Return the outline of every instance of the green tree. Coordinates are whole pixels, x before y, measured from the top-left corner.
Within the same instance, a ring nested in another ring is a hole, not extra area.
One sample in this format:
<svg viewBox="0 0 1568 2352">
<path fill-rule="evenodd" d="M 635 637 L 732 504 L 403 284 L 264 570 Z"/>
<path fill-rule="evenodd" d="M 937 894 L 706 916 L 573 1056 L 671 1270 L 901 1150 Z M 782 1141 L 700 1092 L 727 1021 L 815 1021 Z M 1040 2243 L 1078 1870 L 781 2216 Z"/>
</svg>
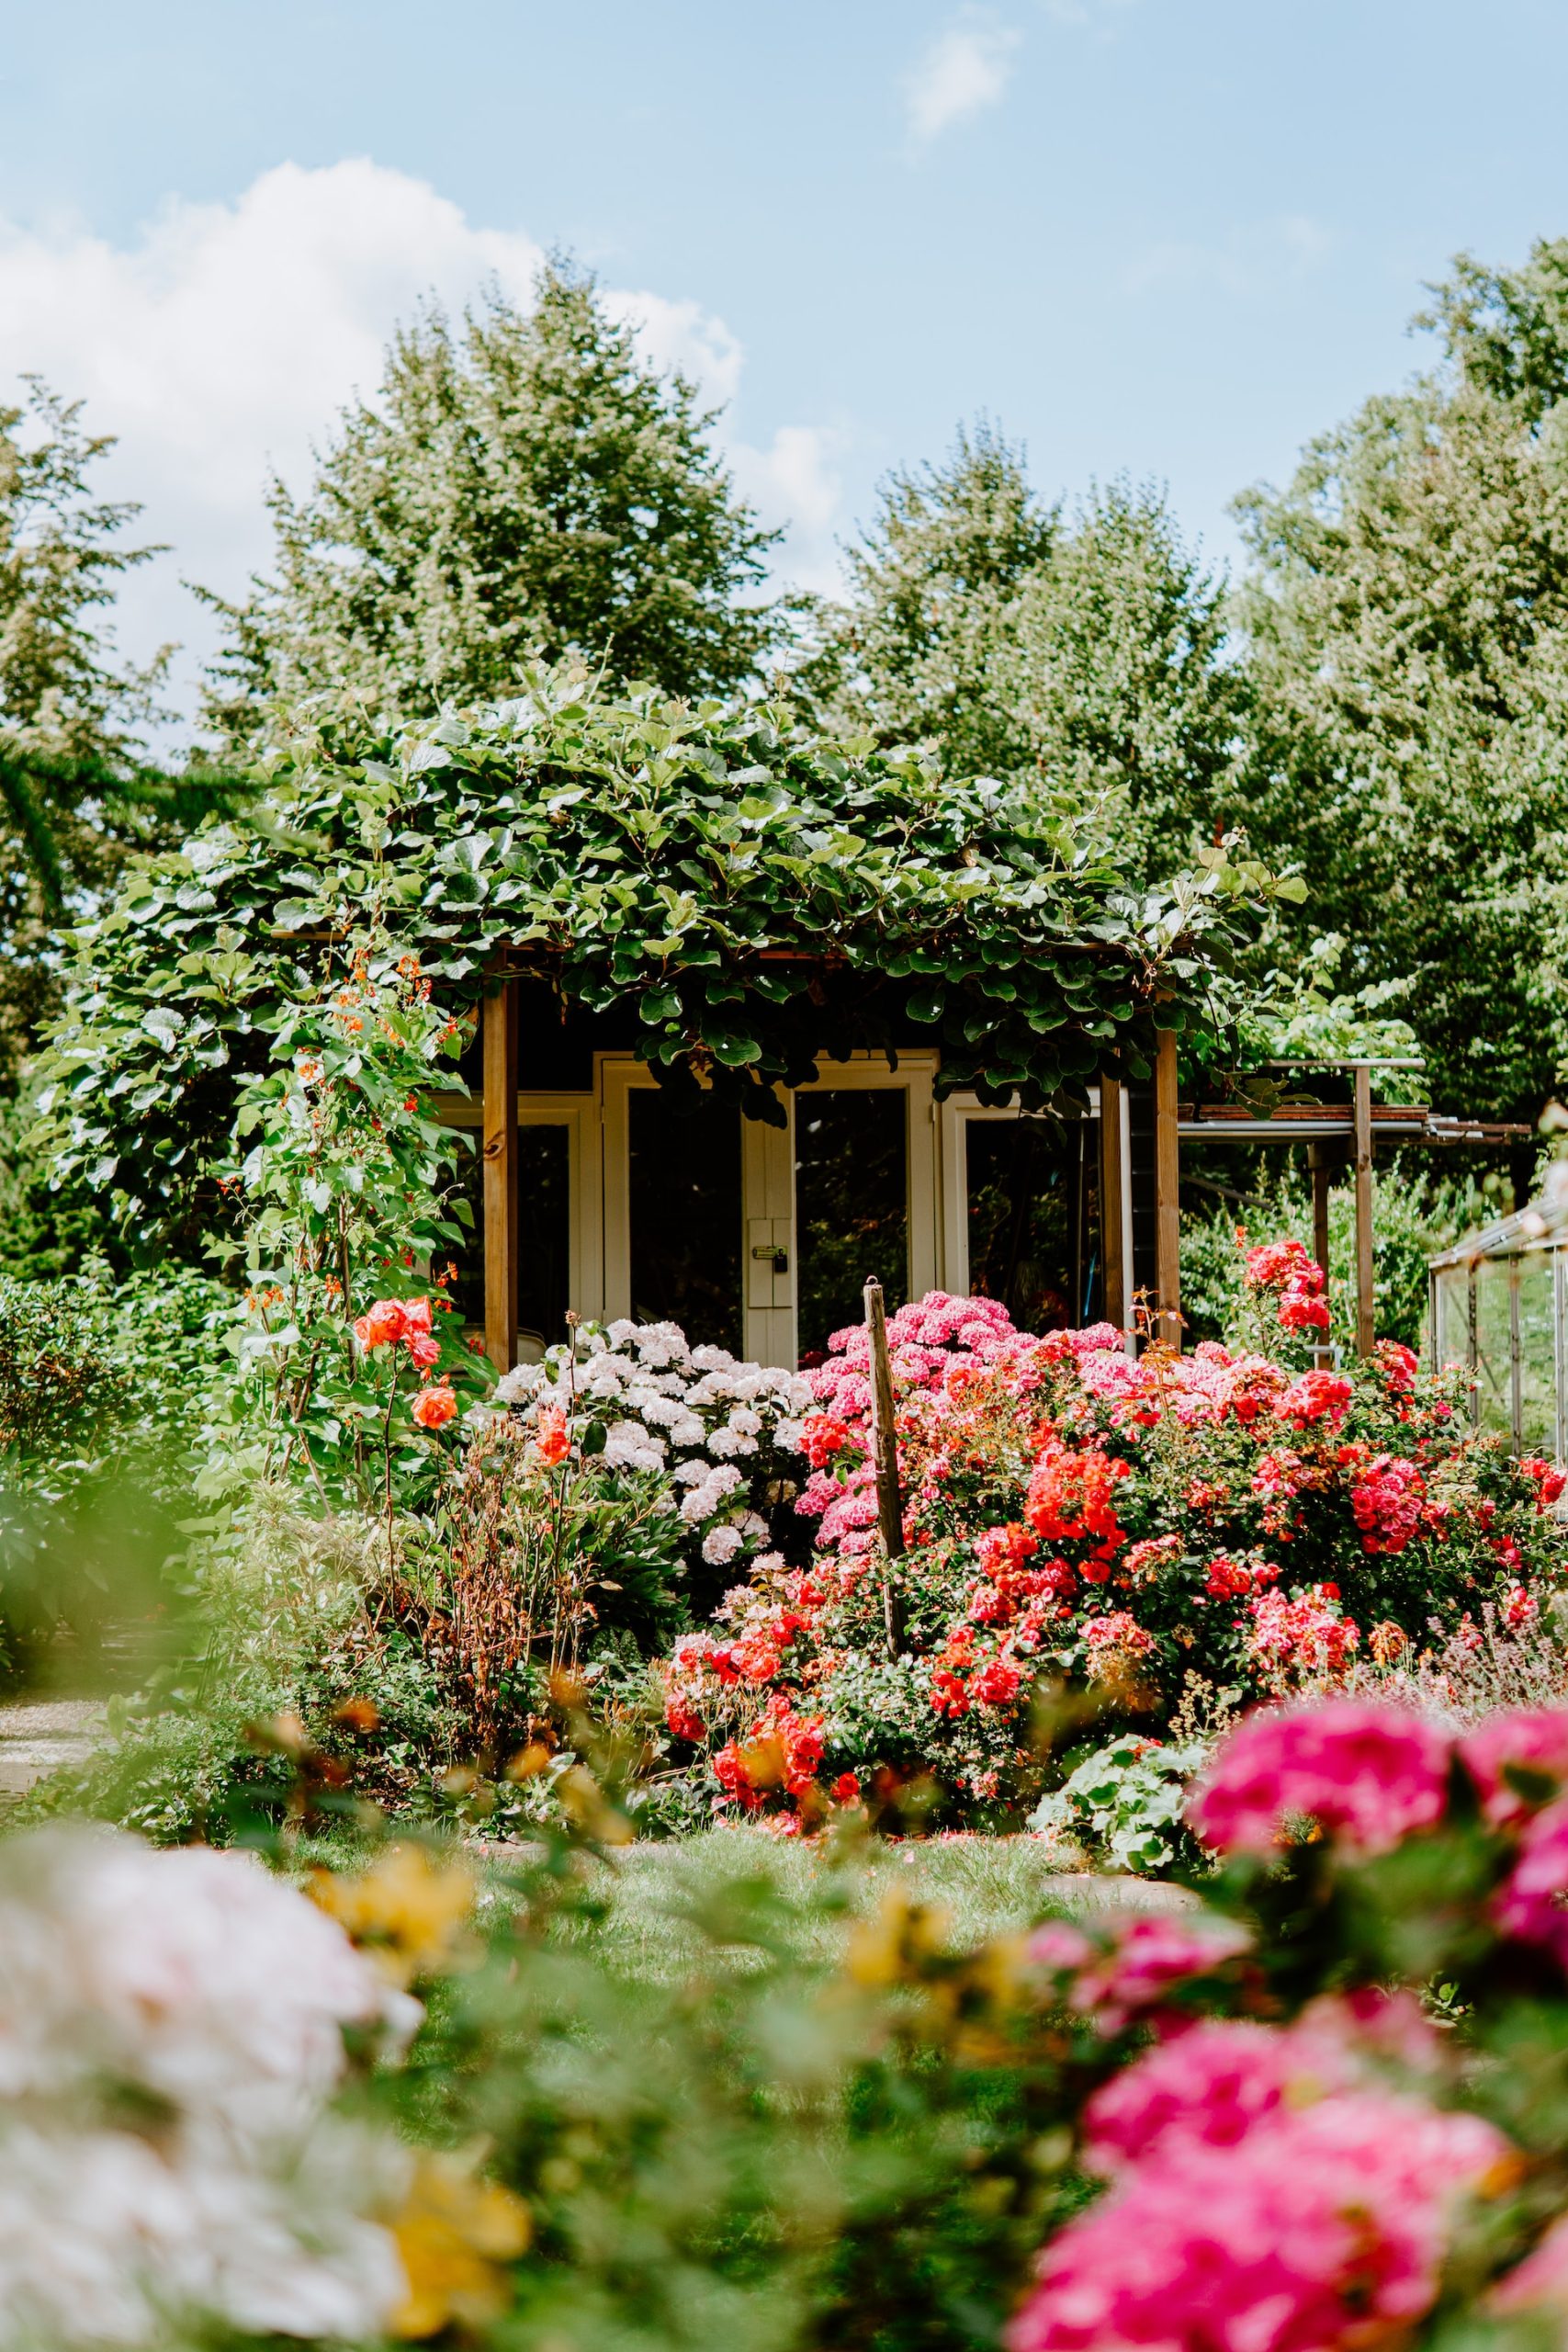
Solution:
<svg viewBox="0 0 1568 2352">
<path fill-rule="evenodd" d="M 160 716 L 155 700 L 168 654 L 140 669 L 117 658 L 109 619 L 122 578 L 157 550 L 126 543 L 140 507 L 96 498 L 89 478 L 113 440 L 86 431 L 80 402 L 67 402 L 29 376 L 20 402 L 0 404 L 0 1092 L 8 1091 L 29 1038 L 53 994 L 59 917 L 72 895 L 110 879 L 148 797 L 141 765 L 142 731 Z"/>
<path fill-rule="evenodd" d="M 1158 492 L 1120 481 L 1092 491 L 1075 514 L 1041 502 L 1030 486 L 1022 451 L 987 423 L 960 433 L 945 463 L 894 474 L 883 486 L 879 514 L 847 557 L 850 594 L 842 605 L 820 609 L 820 643 L 799 674 L 802 688 L 841 729 L 863 729 L 883 742 L 935 740 L 953 774 L 1035 775 L 1053 788 L 1122 799 L 1138 874 L 1170 873 L 1235 806 L 1234 776 L 1245 680 L 1227 657 L 1223 583 L 1207 575 L 1186 547 Z"/>
<path fill-rule="evenodd" d="M 1285 489 L 1257 488 L 1237 503 L 1252 567 L 1237 604 L 1252 682 L 1252 832 L 1269 854 L 1300 860 L 1309 886 L 1311 919 L 1350 941 L 1354 979 L 1410 978 L 1404 1010 L 1425 1044 L 1437 1091 L 1461 1109 L 1533 1114 L 1552 1090 L 1568 1053 L 1563 909 L 1568 869 L 1568 243 L 1538 245 L 1523 270 L 1496 273 L 1461 256 L 1418 323 L 1440 336 L 1438 362 L 1401 393 L 1371 399 L 1348 423 L 1309 445 Z"/>
<path fill-rule="evenodd" d="M 801 691 L 840 730 L 868 732 L 883 744 L 934 739 L 954 773 L 1010 775 L 1027 759 L 1027 743 L 999 688 L 1000 660 L 1011 647 L 1018 592 L 1050 555 L 1060 527 L 1057 509 L 1042 504 L 1028 481 L 1023 451 L 984 420 L 971 429 L 960 428 L 947 460 L 892 473 L 881 486 L 879 512 L 845 557 L 850 593 L 843 604 L 820 606 L 817 644 L 797 675 Z"/>
<path fill-rule="evenodd" d="M 649 681 L 677 695 L 733 689 L 755 670 L 775 638 L 777 616 L 756 594 L 773 537 L 738 498 L 709 439 L 715 418 L 682 375 L 663 376 L 639 360 L 631 329 L 611 319 L 591 277 L 554 261 L 540 273 L 534 309 L 524 314 L 495 295 L 457 331 L 434 311 L 392 340 L 378 399 L 347 408 L 309 492 L 297 503 L 278 481 L 269 491 L 277 573 L 228 615 L 230 645 L 213 673 L 209 714 L 232 740 L 252 732 L 256 701 L 344 686 L 376 708 L 414 715 L 446 698 L 472 701 L 513 693 L 526 662 L 577 647 L 619 679 Z"/>
<path fill-rule="evenodd" d="M 1048 558 L 1021 582 L 994 673 L 998 698 L 1024 741 L 1028 764 L 1056 786 L 1123 797 L 1135 865 L 1150 879 L 1190 863 L 1195 847 L 1238 814 L 1236 763 L 1246 697 L 1246 679 L 1228 654 L 1224 582 L 1206 572 L 1184 541 L 1159 492 L 1122 481 L 1092 489 L 1070 526 L 1058 531 Z"/>
</svg>

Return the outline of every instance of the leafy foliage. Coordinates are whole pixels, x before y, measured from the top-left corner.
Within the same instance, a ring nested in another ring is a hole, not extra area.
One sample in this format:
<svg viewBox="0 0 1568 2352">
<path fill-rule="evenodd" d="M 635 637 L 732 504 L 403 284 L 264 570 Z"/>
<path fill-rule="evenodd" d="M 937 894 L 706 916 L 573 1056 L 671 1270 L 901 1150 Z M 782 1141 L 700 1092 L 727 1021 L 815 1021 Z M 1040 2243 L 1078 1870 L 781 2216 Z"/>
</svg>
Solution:
<svg viewBox="0 0 1568 2352">
<path fill-rule="evenodd" d="M 883 489 L 881 512 L 848 559 L 850 597 L 820 616 L 820 641 L 799 677 L 842 725 L 867 728 L 885 744 L 926 738 L 940 744 L 948 765 L 1116 800 L 1130 865 L 1144 879 L 1168 872 L 1234 818 L 1242 803 L 1235 775 L 1246 684 L 1227 652 L 1222 585 L 1204 573 L 1155 490 L 1119 481 L 1093 490 L 1074 515 L 1041 503 L 1029 485 L 1022 454 L 989 425 L 960 435 L 946 464 L 893 475 Z"/>
<path fill-rule="evenodd" d="M 1228 1028 L 1226 971 L 1276 885 L 1232 843 L 1203 852 L 1198 870 L 1148 894 L 1129 888 L 1098 807 L 944 776 L 922 754 L 881 754 L 801 735 L 781 709 L 615 699 L 570 665 L 544 673 L 513 702 L 377 734 L 345 713 L 301 719 L 268 761 L 269 788 L 253 821 L 209 825 L 175 854 L 144 862 L 105 914 L 81 929 L 68 1008 L 56 1030 L 43 1108 L 59 1147 L 58 1171 L 116 1189 L 127 1212 L 164 1216 L 183 1210 L 225 1151 L 238 1075 L 261 1072 L 298 1007 L 319 1001 L 323 944 L 346 936 L 367 908 L 454 1004 L 477 996 L 499 951 L 549 974 L 562 997 L 592 1012 L 636 1014 L 639 1051 L 667 1084 L 706 1082 L 755 1117 L 783 1119 L 773 1088 L 815 1077 L 821 1056 L 894 1042 L 904 1021 L 942 1046 L 942 1084 L 1038 1107 L 1075 1100 L 1102 1067 L 1147 1073 L 1157 1027 L 1176 1027 L 1201 1052 Z"/>
<path fill-rule="evenodd" d="M 526 314 L 494 296 L 456 333 L 437 311 L 394 338 L 378 400 L 348 409 L 309 494 L 298 503 L 278 481 L 269 492 L 278 575 L 228 615 L 231 647 L 215 674 L 209 712 L 233 740 L 249 741 L 262 706 L 277 697 L 344 687 L 367 711 L 421 713 L 449 698 L 466 702 L 515 692 L 528 665 L 577 647 L 617 680 L 652 681 L 672 695 L 730 689 L 755 670 L 776 631 L 775 616 L 755 595 L 772 538 L 739 501 L 713 450 L 694 385 L 639 361 L 631 328 L 612 319 L 590 277 L 557 260 L 545 267 Z"/>
<path fill-rule="evenodd" d="M 1561 916 L 1568 695 L 1568 479 L 1563 412 L 1553 389 L 1564 377 L 1561 246 L 1541 245 L 1521 272 L 1488 273 L 1464 258 L 1424 320 L 1443 336 L 1439 366 L 1400 395 L 1378 397 L 1310 447 L 1283 491 L 1254 490 L 1238 505 L 1253 571 L 1236 603 L 1253 689 L 1253 826 L 1273 856 L 1298 859 L 1311 878 L 1314 918 L 1348 937 L 1355 980 L 1410 979 L 1407 1014 L 1430 1056 L 1436 1089 L 1464 1109 L 1534 1114 L 1551 1089 L 1563 1052 Z"/>
</svg>

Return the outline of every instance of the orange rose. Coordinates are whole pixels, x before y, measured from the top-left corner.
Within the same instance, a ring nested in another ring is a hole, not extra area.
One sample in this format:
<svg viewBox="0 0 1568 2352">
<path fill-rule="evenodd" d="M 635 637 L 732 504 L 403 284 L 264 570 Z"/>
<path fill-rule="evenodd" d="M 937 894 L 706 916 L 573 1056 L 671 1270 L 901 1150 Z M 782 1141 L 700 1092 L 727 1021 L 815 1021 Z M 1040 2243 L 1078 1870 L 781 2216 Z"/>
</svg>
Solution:
<svg viewBox="0 0 1568 2352">
<path fill-rule="evenodd" d="M 570 1453 L 570 1442 L 564 1413 L 558 1406 L 545 1406 L 538 1412 L 536 1429 L 536 1448 L 542 1462 L 548 1467 L 558 1465 Z"/>
<path fill-rule="evenodd" d="M 428 1295 L 401 1302 L 404 1332 L 411 1335 L 428 1334 L 432 1329 L 432 1309 Z"/>
<path fill-rule="evenodd" d="M 353 1329 L 362 1348 L 372 1350 L 402 1338 L 408 1327 L 403 1305 L 396 1300 L 385 1299 L 374 1303 L 366 1315 L 355 1319 Z"/>
<path fill-rule="evenodd" d="M 412 1419 L 419 1426 L 431 1430 L 439 1429 L 456 1418 L 458 1408 L 455 1392 L 448 1384 L 442 1383 L 423 1389 L 414 1398 L 411 1409 Z"/>
<path fill-rule="evenodd" d="M 439 1361 L 441 1351 L 439 1341 L 429 1332 L 411 1334 L 407 1340 L 408 1354 L 418 1370 L 428 1370 Z"/>
</svg>

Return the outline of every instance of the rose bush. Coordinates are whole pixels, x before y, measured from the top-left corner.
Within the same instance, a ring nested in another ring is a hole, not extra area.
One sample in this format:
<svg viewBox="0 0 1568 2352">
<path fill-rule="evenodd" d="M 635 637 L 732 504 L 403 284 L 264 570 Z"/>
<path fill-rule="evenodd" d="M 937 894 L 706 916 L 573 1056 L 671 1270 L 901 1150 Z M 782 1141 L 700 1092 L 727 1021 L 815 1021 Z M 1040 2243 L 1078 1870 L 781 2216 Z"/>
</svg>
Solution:
<svg viewBox="0 0 1568 2352">
<path fill-rule="evenodd" d="M 1299 1370 L 1208 1342 L 1181 1356 L 1156 1345 L 1134 1360 L 1109 1325 L 1035 1340 L 1014 1331 L 997 1303 L 932 1295 L 890 1319 L 907 1558 L 890 1569 L 881 1551 L 869 1442 L 864 1331 L 836 1333 L 827 1363 L 807 1375 L 816 1407 L 799 1427 L 809 1475 L 794 1508 L 816 1528 L 808 1561 L 764 1551 L 720 1604 L 715 1623 L 677 1645 L 663 1675 L 668 1731 L 704 1758 L 722 1804 L 809 1817 L 848 1775 L 867 1797 L 919 1780 L 980 1820 L 1004 1820 L 1039 1795 L 1045 1768 L 1030 1731 L 1032 1696 L 1049 1680 L 1087 1683 L 1104 1708 L 1158 1728 L 1198 1687 L 1225 1703 L 1334 1682 L 1359 1658 L 1387 1665 L 1419 1649 L 1432 1625 L 1461 1629 L 1487 1607 L 1528 1623 L 1564 1575 L 1564 1533 L 1553 1511 L 1564 1474 L 1471 1431 L 1450 1379 L 1422 1376 L 1411 1351 L 1389 1343 L 1349 1371 Z M 1298 1255 L 1280 1252 L 1262 1286 L 1287 1302 L 1316 1296 Z"/>
</svg>

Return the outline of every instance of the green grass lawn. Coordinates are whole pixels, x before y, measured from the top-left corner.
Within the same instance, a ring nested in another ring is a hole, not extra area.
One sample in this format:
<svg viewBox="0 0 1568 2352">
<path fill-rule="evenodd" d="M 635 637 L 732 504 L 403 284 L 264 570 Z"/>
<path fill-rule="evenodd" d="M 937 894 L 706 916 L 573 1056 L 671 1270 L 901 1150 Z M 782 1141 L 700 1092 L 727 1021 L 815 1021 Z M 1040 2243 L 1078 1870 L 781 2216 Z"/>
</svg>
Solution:
<svg viewBox="0 0 1568 2352">
<path fill-rule="evenodd" d="M 601 1951 L 640 1978 L 670 1980 L 719 1944 L 743 1967 L 750 1955 L 784 1944 L 801 1959 L 831 1964 L 855 1919 L 874 1913 L 892 1887 L 946 1911 L 951 1942 L 960 1947 L 1027 1927 L 1047 1911 L 1079 1911 L 1113 1902 L 1152 1906 L 1172 1900 L 1170 1891 L 1156 1883 L 1062 1871 L 1059 1857 L 1035 1838 L 968 1836 L 887 1843 L 871 1838 L 845 1845 L 783 1840 L 765 1832 L 730 1826 L 678 1840 L 634 1845 L 590 1867 L 592 1890 L 605 1906 L 597 1918 L 572 1921 L 562 1932 L 600 1941 Z M 482 1849 L 492 1899 L 502 1899 L 507 1871 L 506 1848 L 499 1844 Z"/>
</svg>

